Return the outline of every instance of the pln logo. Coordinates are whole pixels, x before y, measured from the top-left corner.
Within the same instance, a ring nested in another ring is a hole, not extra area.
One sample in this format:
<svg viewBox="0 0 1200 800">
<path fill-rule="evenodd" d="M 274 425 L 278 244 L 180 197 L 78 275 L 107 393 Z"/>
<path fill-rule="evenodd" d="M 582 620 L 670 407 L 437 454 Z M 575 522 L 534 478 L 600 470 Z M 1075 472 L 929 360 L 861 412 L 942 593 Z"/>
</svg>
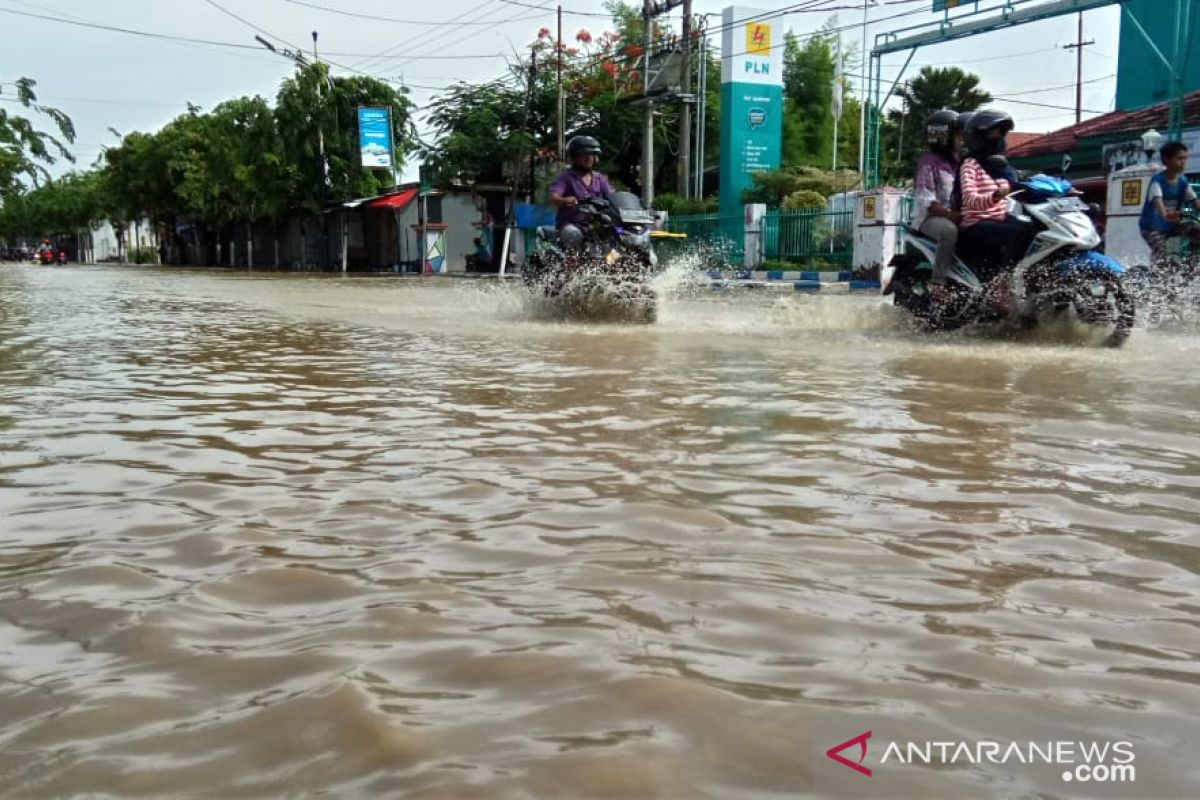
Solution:
<svg viewBox="0 0 1200 800">
<path fill-rule="evenodd" d="M 833 747 L 826 751 L 826 755 L 837 762 L 869 777 L 873 774 L 870 768 L 862 766 L 867 754 L 867 741 L 872 737 L 872 732 L 868 731 Z M 841 754 L 846 750 L 857 746 L 857 761 L 852 761 Z"/>
<path fill-rule="evenodd" d="M 751 130 L 755 130 L 765 125 L 767 118 L 767 114 L 766 109 L 759 107 L 748 108 L 747 117 L 748 124 Z"/>
<path fill-rule="evenodd" d="M 769 55 L 771 48 L 771 26 L 764 23 L 749 23 L 746 27 L 746 53 L 754 55 Z"/>
</svg>

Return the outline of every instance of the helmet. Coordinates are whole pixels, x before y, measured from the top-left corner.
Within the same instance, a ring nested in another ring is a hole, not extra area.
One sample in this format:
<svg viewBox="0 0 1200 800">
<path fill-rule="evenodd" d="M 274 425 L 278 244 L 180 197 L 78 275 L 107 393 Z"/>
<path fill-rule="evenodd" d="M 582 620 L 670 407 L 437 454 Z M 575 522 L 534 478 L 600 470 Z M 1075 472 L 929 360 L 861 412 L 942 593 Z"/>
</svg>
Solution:
<svg viewBox="0 0 1200 800">
<path fill-rule="evenodd" d="M 936 150 L 947 150 L 952 147 L 952 139 L 957 130 L 958 113 L 948 109 L 942 109 L 931 114 L 925 121 L 925 137 L 927 145 Z"/>
<path fill-rule="evenodd" d="M 572 160 L 580 155 L 587 154 L 594 155 L 599 157 L 602 151 L 599 142 L 594 137 L 582 135 L 570 139 L 566 147 L 568 159 Z"/>
<path fill-rule="evenodd" d="M 964 129 L 967 146 L 974 156 L 985 156 L 1003 154 L 1006 149 L 1005 136 L 1014 129 L 1014 123 L 1010 115 L 1003 111 L 986 109 L 974 113 L 967 122 Z M 1002 130 L 1000 140 L 987 139 L 987 132 L 998 127 Z"/>
</svg>

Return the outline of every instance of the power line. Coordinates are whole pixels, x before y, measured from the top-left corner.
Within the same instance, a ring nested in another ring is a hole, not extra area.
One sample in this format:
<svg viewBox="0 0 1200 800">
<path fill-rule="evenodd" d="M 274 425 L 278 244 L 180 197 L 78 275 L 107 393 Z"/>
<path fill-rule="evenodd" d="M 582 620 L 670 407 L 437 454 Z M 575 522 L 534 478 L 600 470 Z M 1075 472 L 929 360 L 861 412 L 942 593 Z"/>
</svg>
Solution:
<svg viewBox="0 0 1200 800">
<path fill-rule="evenodd" d="M 382 64 L 386 62 L 388 56 L 420 39 L 425 34 L 418 34 L 401 41 L 395 45 L 381 52 L 359 60 L 354 66 L 360 68 L 375 62 Z M 444 25 L 453 24 L 481 10 L 490 4 L 492 0 L 486 0 L 483 3 L 441 24 Z"/>
<path fill-rule="evenodd" d="M 57 23 L 160 40 L 252 51 L 262 50 L 259 46 L 241 43 L 174 35 L 81 21 L 32 13 L 4 7 L 0 7 L 0 12 Z M 499 58 L 505 57 L 505 53 L 487 53 L 481 54 L 430 55 L 417 56 L 413 58 L 433 60 L 449 60 Z M 366 57 L 361 53 L 334 52 L 327 54 L 342 57 Z"/>
<path fill-rule="evenodd" d="M 493 26 L 497 23 L 491 21 L 466 21 L 451 23 L 437 21 L 404 19 L 363 13 L 352 12 L 306 2 L 302 0 L 284 0 L 289 3 L 343 16 L 411 25 L 438 26 L 453 24 L 459 27 L 470 26 Z M 511 18 L 505 21 L 510 22 L 523 21 L 542 18 L 542 15 L 530 15 L 528 16 Z"/>
<path fill-rule="evenodd" d="M 500 2 L 516 6 L 554 12 L 558 9 L 552 6 L 542 6 L 524 2 L 518 2 L 518 0 L 500 0 Z M 613 18 L 611 14 L 596 12 L 588 12 L 570 11 L 566 9 L 562 9 L 562 14 L 567 15 L 589 17 Z"/>
<path fill-rule="evenodd" d="M 204 0 L 207 4 L 258 32 L 285 44 L 297 51 L 301 51 L 301 48 L 262 28 L 224 7 L 214 0 Z"/>
<path fill-rule="evenodd" d="M 1023 101 L 1007 96 L 994 95 L 993 98 L 999 100 L 1016 104 L 1055 109 L 1074 112 L 1075 106 L 1066 106 L 1051 104 L 1039 103 L 1031 101 Z M 1091 109 L 1081 109 L 1084 113 L 1097 114 L 1106 114 L 1111 112 Z"/>
</svg>

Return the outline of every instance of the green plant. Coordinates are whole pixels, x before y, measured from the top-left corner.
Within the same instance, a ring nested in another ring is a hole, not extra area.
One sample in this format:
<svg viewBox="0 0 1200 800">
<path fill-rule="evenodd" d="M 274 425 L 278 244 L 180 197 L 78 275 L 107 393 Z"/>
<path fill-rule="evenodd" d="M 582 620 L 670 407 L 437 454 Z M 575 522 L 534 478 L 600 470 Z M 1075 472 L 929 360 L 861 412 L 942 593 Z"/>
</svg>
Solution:
<svg viewBox="0 0 1200 800">
<path fill-rule="evenodd" d="M 654 205 L 657 210 L 665 211 L 672 216 L 702 215 L 716 213 L 718 208 L 718 198 L 714 197 L 698 198 L 683 198 L 673 193 L 665 193 L 656 196 Z"/>
<path fill-rule="evenodd" d="M 157 264 L 159 260 L 158 251 L 152 247 L 131 247 L 128 252 L 128 259 L 129 263 L 142 264 Z"/>
<path fill-rule="evenodd" d="M 781 209 L 791 211 L 820 211 L 825 209 L 825 197 L 816 191 L 808 190 L 799 190 L 788 195 L 782 200 Z"/>
</svg>

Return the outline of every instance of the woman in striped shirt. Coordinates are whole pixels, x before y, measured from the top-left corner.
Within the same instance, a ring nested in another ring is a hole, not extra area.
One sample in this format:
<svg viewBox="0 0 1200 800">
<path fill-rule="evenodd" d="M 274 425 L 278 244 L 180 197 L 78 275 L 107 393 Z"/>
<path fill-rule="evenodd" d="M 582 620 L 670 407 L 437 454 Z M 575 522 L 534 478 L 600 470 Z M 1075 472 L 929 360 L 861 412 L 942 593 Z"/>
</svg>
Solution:
<svg viewBox="0 0 1200 800">
<path fill-rule="evenodd" d="M 1015 126 L 1007 112 L 984 109 L 972 115 L 966 123 L 965 137 L 970 154 L 960 166 L 961 208 L 960 253 L 981 279 L 988 280 L 1001 270 L 1013 265 L 1026 253 L 1035 233 L 1032 223 L 1008 214 L 1006 198 L 1012 191 L 1017 176 L 1002 156 L 1006 149 L 1006 136 Z"/>
</svg>

